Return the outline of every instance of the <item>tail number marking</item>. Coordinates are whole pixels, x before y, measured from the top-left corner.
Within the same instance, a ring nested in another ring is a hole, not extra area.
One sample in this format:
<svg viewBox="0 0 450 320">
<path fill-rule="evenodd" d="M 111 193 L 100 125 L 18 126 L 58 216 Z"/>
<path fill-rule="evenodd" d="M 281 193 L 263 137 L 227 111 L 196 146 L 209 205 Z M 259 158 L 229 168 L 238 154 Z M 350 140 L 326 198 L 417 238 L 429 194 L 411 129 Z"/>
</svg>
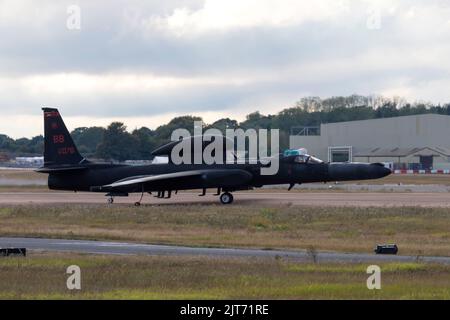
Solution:
<svg viewBox="0 0 450 320">
<path fill-rule="evenodd" d="M 70 155 L 75 153 L 75 148 L 73 147 L 67 147 L 63 148 L 59 148 L 58 150 L 58 154 L 63 156 L 66 155 Z"/>
</svg>

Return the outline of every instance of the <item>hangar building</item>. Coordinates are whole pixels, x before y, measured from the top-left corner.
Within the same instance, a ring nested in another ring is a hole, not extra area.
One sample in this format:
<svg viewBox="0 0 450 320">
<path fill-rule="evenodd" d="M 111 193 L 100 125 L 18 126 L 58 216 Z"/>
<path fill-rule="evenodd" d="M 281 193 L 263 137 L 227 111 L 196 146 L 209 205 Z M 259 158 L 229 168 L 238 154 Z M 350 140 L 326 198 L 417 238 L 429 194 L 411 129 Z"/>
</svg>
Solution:
<svg viewBox="0 0 450 320">
<path fill-rule="evenodd" d="M 382 162 L 390 164 L 394 169 L 413 170 L 450 170 L 450 116 L 434 114 L 418 115 L 334 123 L 322 124 L 316 127 L 291 127 L 290 148 L 306 148 L 310 154 L 327 161 L 334 162 L 344 162 L 348 161 L 361 162 Z"/>
</svg>

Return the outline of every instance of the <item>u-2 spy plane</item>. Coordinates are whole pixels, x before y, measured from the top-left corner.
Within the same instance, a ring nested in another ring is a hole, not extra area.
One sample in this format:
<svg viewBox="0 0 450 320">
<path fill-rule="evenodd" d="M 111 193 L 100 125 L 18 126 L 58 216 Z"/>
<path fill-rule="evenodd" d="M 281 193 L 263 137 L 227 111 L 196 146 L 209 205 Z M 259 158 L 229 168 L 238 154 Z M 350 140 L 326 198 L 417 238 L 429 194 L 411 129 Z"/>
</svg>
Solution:
<svg viewBox="0 0 450 320">
<path fill-rule="evenodd" d="M 326 163 L 303 152 L 289 150 L 282 154 L 277 155 L 279 162 L 279 167 L 277 173 L 273 175 L 261 175 L 260 169 L 265 165 L 260 162 L 253 164 L 240 162 L 219 164 L 174 164 L 169 157 L 168 163 L 153 163 L 149 165 L 133 165 L 91 162 L 81 156 L 57 109 L 51 108 L 43 108 L 45 133 L 44 160 L 44 166 L 35 171 L 48 174 L 48 188 L 54 190 L 97 192 L 107 193 L 109 203 L 113 203 L 114 197 L 127 196 L 131 193 L 141 193 L 140 200 L 134 204 L 139 207 L 145 193 L 156 192 L 158 198 L 169 198 L 179 190 L 199 189 L 204 192 L 200 195 L 205 195 L 208 188 L 215 188 L 222 204 L 231 204 L 233 200 L 232 191 L 248 190 L 266 185 L 284 184 L 289 185 L 289 191 L 296 184 L 318 182 L 361 180 L 383 178 L 392 172 L 381 163 Z M 171 151 L 179 141 L 173 141 L 155 150 L 154 155 L 169 155 Z"/>
</svg>

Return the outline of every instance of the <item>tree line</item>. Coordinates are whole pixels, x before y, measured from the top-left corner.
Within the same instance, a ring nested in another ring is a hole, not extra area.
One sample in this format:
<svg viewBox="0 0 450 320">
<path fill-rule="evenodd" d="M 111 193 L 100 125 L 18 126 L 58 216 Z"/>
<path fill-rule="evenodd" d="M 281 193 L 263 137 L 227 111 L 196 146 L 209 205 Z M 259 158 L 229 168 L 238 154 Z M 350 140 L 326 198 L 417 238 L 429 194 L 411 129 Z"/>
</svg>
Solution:
<svg viewBox="0 0 450 320">
<path fill-rule="evenodd" d="M 333 97 L 324 99 L 317 97 L 306 97 L 301 99 L 292 107 L 284 109 L 276 114 L 264 115 L 257 111 L 247 115 L 245 120 L 241 122 L 227 118 L 220 119 L 211 124 L 205 125 L 203 129 L 216 128 L 224 132 L 226 128 L 233 129 L 280 129 L 280 140 L 281 148 L 288 148 L 290 129 L 297 126 L 317 126 L 323 123 L 373 119 L 430 113 L 450 115 L 450 104 L 439 105 L 423 102 L 409 103 L 401 98 L 387 98 L 380 96 L 369 96 L 353 95 L 345 97 Z M 195 121 L 202 121 L 202 118 L 193 116 L 183 116 L 172 119 L 169 123 L 162 125 L 154 130 L 144 127 L 129 132 L 123 122 L 112 122 L 107 128 L 99 127 L 80 127 L 72 131 L 73 138 L 81 153 L 86 157 L 120 161 L 129 160 L 143 160 L 152 159 L 151 151 L 169 141 L 172 133 L 175 129 L 182 128 L 188 129 L 192 133 Z M 24 138 L 15 140 L 5 135 L 0 134 L 0 152 L 15 156 L 21 156 L 42 155 L 44 141 L 43 136 L 37 136 L 30 139 Z"/>
</svg>

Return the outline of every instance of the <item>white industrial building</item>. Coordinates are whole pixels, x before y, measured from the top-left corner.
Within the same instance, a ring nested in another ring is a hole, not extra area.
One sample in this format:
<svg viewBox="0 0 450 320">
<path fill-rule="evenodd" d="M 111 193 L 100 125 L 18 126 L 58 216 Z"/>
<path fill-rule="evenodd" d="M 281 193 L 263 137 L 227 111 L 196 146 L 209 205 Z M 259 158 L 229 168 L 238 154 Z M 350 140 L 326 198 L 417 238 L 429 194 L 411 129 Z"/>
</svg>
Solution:
<svg viewBox="0 0 450 320">
<path fill-rule="evenodd" d="M 443 170 L 450 169 L 450 116 L 433 114 L 418 115 L 334 123 L 322 124 L 317 127 L 295 127 L 291 129 L 290 148 L 306 148 L 310 154 L 330 162 L 343 162 L 347 161 L 362 162 L 382 162 L 392 164 L 394 169 L 418 170 Z"/>
<path fill-rule="evenodd" d="M 43 166 L 44 162 L 44 157 L 16 157 L 15 160 L 16 164 L 22 166 L 38 167 Z"/>
</svg>

